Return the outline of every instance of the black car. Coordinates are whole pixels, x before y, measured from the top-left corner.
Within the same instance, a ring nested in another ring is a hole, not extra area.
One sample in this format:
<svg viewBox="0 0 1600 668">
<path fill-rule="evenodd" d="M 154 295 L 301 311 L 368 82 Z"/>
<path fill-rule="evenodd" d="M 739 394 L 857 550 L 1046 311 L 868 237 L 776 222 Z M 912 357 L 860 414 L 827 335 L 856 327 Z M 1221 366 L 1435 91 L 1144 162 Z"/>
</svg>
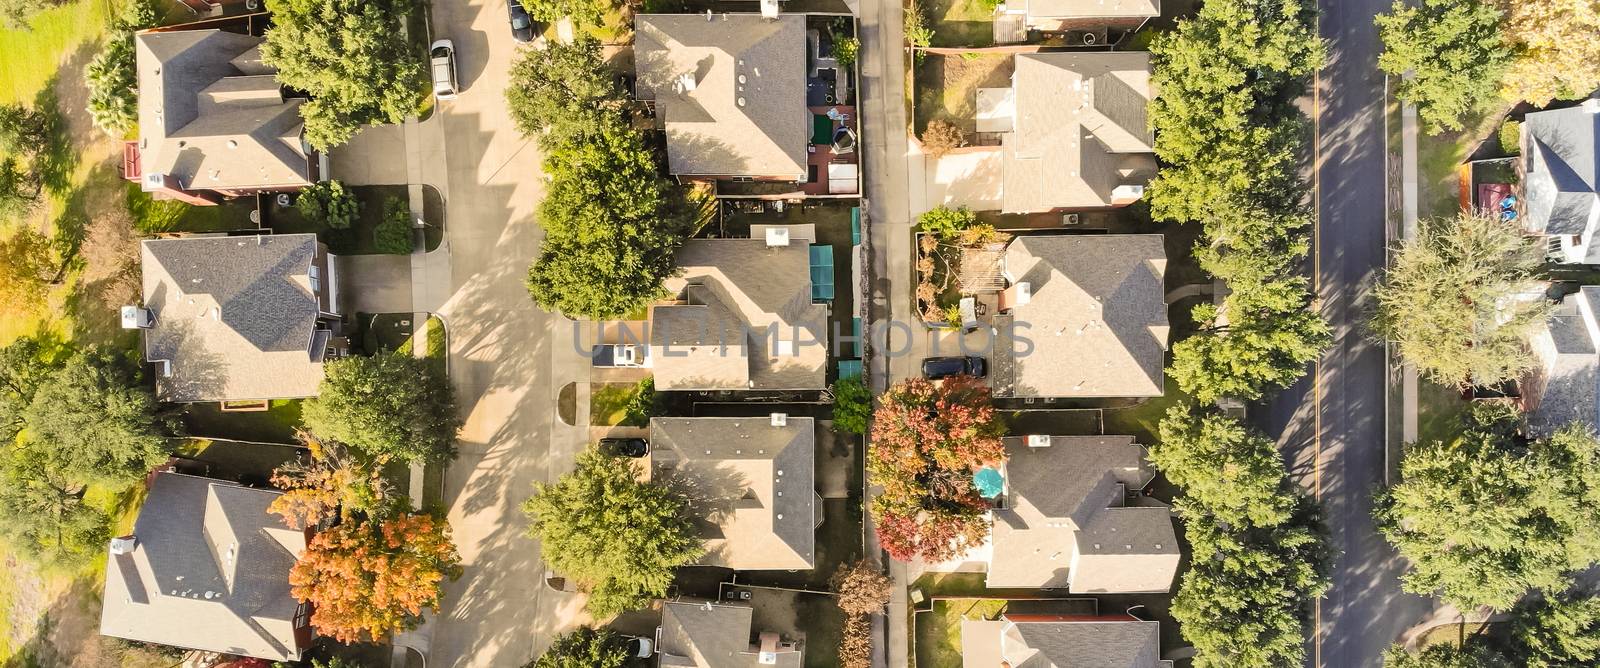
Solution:
<svg viewBox="0 0 1600 668">
<path fill-rule="evenodd" d="M 599 442 L 600 450 L 608 455 L 636 458 L 644 457 L 648 452 L 648 442 L 641 438 L 602 438 Z"/>
<path fill-rule="evenodd" d="M 520 0 L 508 0 L 508 7 L 509 19 L 514 39 L 520 42 L 531 42 L 535 37 L 535 23 L 522 4 Z"/>
<path fill-rule="evenodd" d="M 985 358 L 977 356 L 967 356 L 965 357 L 931 357 L 924 360 L 922 366 L 922 372 L 925 379 L 935 380 L 957 375 L 969 375 L 979 378 L 986 377 L 987 367 Z"/>
</svg>

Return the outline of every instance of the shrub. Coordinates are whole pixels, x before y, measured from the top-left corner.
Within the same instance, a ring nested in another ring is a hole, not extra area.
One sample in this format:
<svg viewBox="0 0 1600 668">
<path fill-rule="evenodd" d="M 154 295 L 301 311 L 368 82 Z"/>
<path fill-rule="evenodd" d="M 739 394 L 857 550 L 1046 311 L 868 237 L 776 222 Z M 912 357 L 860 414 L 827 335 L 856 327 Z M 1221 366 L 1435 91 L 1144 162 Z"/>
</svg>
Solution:
<svg viewBox="0 0 1600 668">
<path fill-rule="evenodd" d="M 109 37 L 106 45 L 85 68 L 84 75 L 88 98 L 86 109 L 97 127 L 114 138 L 124 137 L 137 124 L 137 107 L 135 50 L 131 33 L 116 33 Z"/>
<path fill-rule="evenodd" d="M 1507 120 L 1500 127 L 1498 133 L 1498 141 L 1503 153 L 1514 156 L 1520 154 L 1521 123 L 1513 120 Z"/>
<path fill-rule="evenodd" d="M 412 220 L 408 202 L 392 197 L 385 201 L 383 221 L 374 229 L 374 246 L 381 253 L 401 255 L 413 253 L 415 247 Z"/>
<path fill-rule="evenodd" d="M 914 1 L 908 4 L 904 13 L 904 31 L 907 44 L 916 50 L 915 59 L 919 64 L 925 56 L 922 50 L 930 46 L 935 31 L 927 25 L 926 15 L 918 2 Z"/>
<path fill-rule="evenodd" d="M 918 227 L 920 231 L 938 235 L 941 242 L 950 243 L 955 241 L 960 233 L 977 222 L 976 215 L 965 206 L 955 209 L 941 206 L 921 214 L 918 218 Z"/>
<path fill-rule="evenodd" d="M 835 58 L 837 62 L 841 67 L 848 68 L 856 62 L 858 56 L 860 44 L 858 39 L 853 37 L 838 37 L 835 42 Z"/>
<path fill-rule="evenodd" d="M 637 384 L 635 391 L 624 408 L 626 414 L 621 424 L 641 427 L 648 426 L 649 420 L 662 412 L 658 395 L 655 389 L 653 377 L 647 377 Z"/>
<path fill-rule="evenodd" d="M 298 195 L 295 206 L 302 217 L 332 229 L 347 229 L 354 223 L 360 213 L 361 205 L 352 192 L 339 181 L 331 180 L 318 183 L 303 189 Z"/>
<path fill-rule="evenodd" d="M 928 155 L 936 158 L 948 153 L 951 149 L 959 148 L 967 144 L 966 138 L 963 131 L 951 123 L 941 120 L 933 120 L 927 124 L 922 137 L 922 143 Z"/>
<path fill-rule="evenodd" d="M 859 434 L 865 433 L 867 426 L 867 420 L 871 412 L 871 393 L 861 376 L 844 377 L 835 382 L 832 388 L 834 399 L 834 423 L 836 427 L 850 433 Z"/>
</svg>

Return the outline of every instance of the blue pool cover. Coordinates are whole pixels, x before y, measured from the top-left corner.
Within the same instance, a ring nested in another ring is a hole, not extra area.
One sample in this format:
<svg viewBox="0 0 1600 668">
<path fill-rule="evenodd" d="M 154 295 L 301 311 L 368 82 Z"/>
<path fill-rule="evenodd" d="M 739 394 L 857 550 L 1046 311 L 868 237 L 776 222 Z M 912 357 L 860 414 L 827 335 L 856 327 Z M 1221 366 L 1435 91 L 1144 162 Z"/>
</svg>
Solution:
<svg viewBox="0 0 1600 668">
<path fill-rule="evenodd" d="M 984 467 L 975 472 L 973 478 L 974 484 L 981 496 L 986 499 L 992 499 L 1000 495 L 1004 487 L 1003 477 L 999 471 L 992 467 Z"/>
</svg>

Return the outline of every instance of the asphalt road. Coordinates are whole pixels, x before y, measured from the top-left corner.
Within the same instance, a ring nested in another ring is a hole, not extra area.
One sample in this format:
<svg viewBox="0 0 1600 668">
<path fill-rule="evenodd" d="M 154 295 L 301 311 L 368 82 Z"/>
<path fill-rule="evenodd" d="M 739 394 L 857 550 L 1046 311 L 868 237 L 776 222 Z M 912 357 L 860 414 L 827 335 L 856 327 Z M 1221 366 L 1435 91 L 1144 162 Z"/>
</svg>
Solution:
<svg viewBox="0 0 1600 668">
<path fill-rule="evenodd" d="M 1270 400 L 1257 415 L 1263 426 L 1278 435 L 1296 480 L 1321 499 L 1336 555 L 1332 588 L 1317 610 L 1318 624 L 1308 665 L 1336 668 L 1361 668 L 1381 665 L 1380 654 L 1432 607 L 1426 599 L 1401 592 L 1397 577 L 1405 567 L 1374 527 L 1371 515 L 1374 493 L 1385 481 L 1384 379 L 1386 367 L 1383 346 L 1369 337 L 1364 325 L 1372 303 L 1371 289 L 1385 261 L 1385 181 L 1384 78 L 1375 66 L 1381 47 L 1372 18 L 1389 7 L 1388 0 L 1321 0 L 1320 34 L 1328 41 L 1328 61 L 1318 80 L 1313 113 L 1317 122 L 1315 176 L 1318 223 L 1314 270 L 1323 312 L 1333 327 L 1335 342 L 1316 366 L 1315 373 Z"/>
</svg>

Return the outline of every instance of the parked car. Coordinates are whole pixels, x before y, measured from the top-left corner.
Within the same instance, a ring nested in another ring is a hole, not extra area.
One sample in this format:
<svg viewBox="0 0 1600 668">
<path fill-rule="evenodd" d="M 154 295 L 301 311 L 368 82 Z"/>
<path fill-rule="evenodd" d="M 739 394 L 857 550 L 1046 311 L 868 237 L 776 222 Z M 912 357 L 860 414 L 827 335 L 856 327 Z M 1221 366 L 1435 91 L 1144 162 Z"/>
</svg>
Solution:
<svg viewBox="0 0 1600 668">
<path fill-rule="evenodd" d="M 935 380 L 957 375 L 969 375 L 979 378 L 985 377 L 987 372 L 987 364 L 985 358 L 979 356 L 930 357 L 924 360 L 922 366 L 922 372 L 925 379 Z"/>
<path fill-rule="evenodd" d="M 448 100 L 455 99 L 459 91 L 457 80 L 454 50 L 452 41 L 448 39 L 441 39 L 433 42 L 430 47 L 430 59 L 434 94 L 437 100 Z"/>
<path fill-rule="evenodd" d="M 535 23 L 522 4 L 520 0 L 508 0 L 508 12 L 513 38 L 519 42 L 531 42 L 535 37 Z"/>
<path fill-rule="evenodd" d="M 592 364 L 596 367 L 651 367 L 651 359 L 648 346 L 627 344 L 604 344 L 593 347 Z"/>
<path fill-rule="evenodd" d="M 644 457 L 648 452 L 648 441 L 641 438 L 615 438 L 600 438 L 599 445 L 602 452 L 615 456 L 622 456 L 634 458 Z"/>
<path fill-rule="evenodd" d="M 627 639 L 627 655 L 632 658 L 648 659 L 654 655 L 653 640 L 649 638 L 634 636 L 629 636 Z"/>
</svg>

